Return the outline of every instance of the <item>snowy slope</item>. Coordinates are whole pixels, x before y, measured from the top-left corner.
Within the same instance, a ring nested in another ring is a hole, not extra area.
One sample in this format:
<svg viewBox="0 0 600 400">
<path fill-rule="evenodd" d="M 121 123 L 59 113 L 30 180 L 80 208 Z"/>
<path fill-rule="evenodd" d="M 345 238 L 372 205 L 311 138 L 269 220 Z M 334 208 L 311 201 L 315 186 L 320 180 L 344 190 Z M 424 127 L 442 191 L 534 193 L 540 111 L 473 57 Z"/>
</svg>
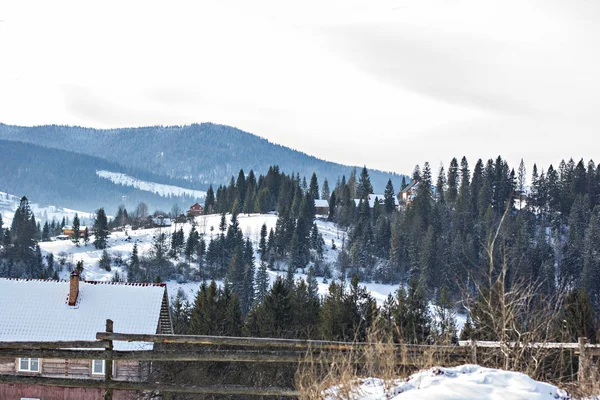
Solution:
<svg viewBox="0 0 600 400">
<path fill-rule="evenodd" d="M 475 365 L 465 365 L 448 369 L 439 367 L 421 371 L 404 380 L 396 380 L 389 385 L 381 379 L 371 378 L 363 379 L 356 383 L 356 387 L 349 400 L 400 400 L 409 399 L 432 400 L 544 400 L 571 399 L 568 393 L 552 385 L 536 381 L 521 373 L 486 368 Z M 334 387 L 326 392 L 327 400 L 339 399 L 340 387 Z"/>
<path fill-rule="evenodd" d="M 96 171 L 96 173 L 99 177 L 107 179 L 116 184 L 126 186 L 131 186 L 137 189 L 157 194 L 163 197 L 175 196 L 179 197 L 184 195 L 199 199 L 203 199 L 206 195 L 206 191 L 193 190 L 175 186 L 144 181 L 135 178 L 126 174 L 101 170 Z"/>
<path fill-rule="evenodd" d="M 34 203 L 30 203 L 30 207 L 35 216 L 37 222 L 51 221 L 54 219 L 60 222 L 64 216 L 65 217 L 72 221 L 75 214 L 77 213 L 83 225 L 92 221 L 94 217 L 94 214 L 76 210 L 54 206 L 44 206 Z M 20 202 L 20 197 L 9 194 L 4 192 L 0 192 L 0 212 L 5 226 L 10 226 L 15 211 L 18 207 Z"/>
<path fill-rule="evenodd" d="M 53 252 L 56 259 L 63 259 L 74 264 L 80 260 L 84 261 L 84 274 L 87 279 L 103 281 L 111 280 L 115 272 L 124 273 L 123 268 L 113 265 L 111 273 L 97 267 L 103 251 L 95 249 L 91 243 L 86 246 L 82 245 L 78 247 L 70 241 L 40 242 L 41 249 L 46 253 Z M 119 256 L 124 260 L 128 260 L 133 249 L 134 244 L 137 243 L 139 254 L 143 255 L 150 250 L 154 236 L 159 232 L 159 227 L 150 229 L 128 230 L 124 232 L 112 232 L 108 242 L 110 246 L 107 250 L 112 257 Z M 260 239 L 260 230 L 262 225 L 266 224 L 268 230 L 274 229 L 277 221 L 277 214 L 240 214 L 238 217 L 239 225 L 245 237 L 249 237 L 256 250 Z M 344 237 L 345 233 L 334 224 L 326 221 L 316 220 L 317 225 L 325 241 L 325 262 L 332 262 L 336 259 Z M 219 214 L 197 217 L 195 221 L 197 231 L 204 234 L 204 238 L 208 242 L 210 238 L 219 234 L 218 228 L 221 218 Z M 387 285 L 375 283 L 366 283 L 367 288 L 378 302 L 382 303 L 390 293 L 397 291 L 398 285 Z M 201 283 L 193 282 L 180 283 L 172 281 L 167 283 L 170 296 L 175 296 L 178 289 L 182 289 L 191 301 L 194 297 Z M 169 233 L 183 226 L 186 237 L 193 226 L 189 223 L 186 223 L 160 229 Z M 320 294 L 326 294 L 330 281 L 326 282 L 319 278 L 319 290 Z M 269 271 L 272 282 L 279 275 L 286 276 L 285 267 L 280 271 Z M 296 278 L 305 278 L 306 271 L 299 270 Z M 67 271 L 61 271 L 61 277 L 67 279 Z M 332 242 L 336 244 L 336 249 L 332 251 Z M 229 224 L 230 215 L 226 217 Z"/>
</svg>

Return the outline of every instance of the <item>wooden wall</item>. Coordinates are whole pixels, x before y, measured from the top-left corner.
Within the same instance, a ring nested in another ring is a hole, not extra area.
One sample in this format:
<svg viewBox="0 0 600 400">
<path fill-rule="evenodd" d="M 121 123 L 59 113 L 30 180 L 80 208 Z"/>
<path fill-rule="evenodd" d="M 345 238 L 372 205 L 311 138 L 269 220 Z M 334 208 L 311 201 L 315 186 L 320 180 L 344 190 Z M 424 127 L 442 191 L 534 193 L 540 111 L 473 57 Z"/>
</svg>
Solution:
<svg viewBox="0 0 600 400">
<path fill-rule="evenodd" d="M 18 374 L 27 375 L 38 375 L 46 377 L 64 377 L 94 379 L 104 379 L 104 375 L 91 375 L 92 367 L 91 360 L 75 360 L 53 359 L 43 359 L 41 362 L 41 373 L 18 372 Z M 139 361 L 116 361 L 113 380 L 141 381 L 145 374 L 145 369 Z M 16 365 L 17 360 L 13 358 L 2 358 L 0 361 L 0 374 L 9 375 L 17 374 Z M 5 398 L 0 396 L 0 400 Z"/>
<path fill-rule="evenodd" d="M 23 397 L 28 398 L 33 398 L 43 400 L 104 400 L 104 391 L 101 389 L 68 388 L 25 385 L 16 385 L 0 384 L 0 399 L 7 400 L 19 399 Z M 115 390 L 113 396 L 113 400 L 132 400 L 140 398 L 136 392 Z"/>
</svg>

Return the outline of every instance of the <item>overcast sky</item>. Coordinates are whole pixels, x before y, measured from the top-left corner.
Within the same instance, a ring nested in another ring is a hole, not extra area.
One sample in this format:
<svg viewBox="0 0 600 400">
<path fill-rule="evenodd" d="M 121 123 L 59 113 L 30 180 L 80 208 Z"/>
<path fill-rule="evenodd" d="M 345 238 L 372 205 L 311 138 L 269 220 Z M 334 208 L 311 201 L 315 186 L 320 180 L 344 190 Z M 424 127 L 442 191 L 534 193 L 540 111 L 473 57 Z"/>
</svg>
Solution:
<svg viewBox="0 0 600 400">
<path fill-rule="evenodd" d="M 5 1 L 0 2 L 0 122 L 23 125 L 68 124 L 100 128 L 184 124 L 209 121 L 233 126 L 324 159 L 410 174 L 415 164 L 430 161 L 434 170 L 454 157 L 467 156 L 473 166 L 477 158 L 506 157 L 515 168 L 522 157 L 530 170 L 533 162 L 546 166 L 568 157 L 600 160 L 600 2 L 593 0 L 425 0 L 259 1 L 96 1 Z"/>
</svg>

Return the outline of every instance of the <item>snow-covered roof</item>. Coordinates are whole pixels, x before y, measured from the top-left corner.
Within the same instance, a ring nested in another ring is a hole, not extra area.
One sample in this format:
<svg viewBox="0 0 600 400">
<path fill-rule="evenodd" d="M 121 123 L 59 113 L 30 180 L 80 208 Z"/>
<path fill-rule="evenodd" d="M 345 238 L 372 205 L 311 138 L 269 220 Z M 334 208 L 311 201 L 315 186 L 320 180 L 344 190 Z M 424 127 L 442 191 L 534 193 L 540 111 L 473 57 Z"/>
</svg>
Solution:
<svg viewBox="0 0 600 400">
<path fill-rule="evenodd" d="M 164 284 L 120 283 L 106 282 L 90 282 L 80 281 L 76 306 L 68 306 L 68 298 L 70 285 L 69 281 L 54 281 L 0 278 L 0 341 L 51 341 L 96 340 L 96 333 L 105 331 L 107 318 L 113 320 L 115 332 L 124 333 L 153 334 L 157 332 L 162 303 L 166 288 Z M 137 343 L 115 342 L 114 346 L 115 350 L 140 350 L 153 348 L 151 343 Z"/>
<path fill-rule="evenodd" d="M 329 203 L 328 200 L 322 199 L 316 199 L 315 201 L 314 199 L 315 207 L 329 207 Z"/>
</svg>

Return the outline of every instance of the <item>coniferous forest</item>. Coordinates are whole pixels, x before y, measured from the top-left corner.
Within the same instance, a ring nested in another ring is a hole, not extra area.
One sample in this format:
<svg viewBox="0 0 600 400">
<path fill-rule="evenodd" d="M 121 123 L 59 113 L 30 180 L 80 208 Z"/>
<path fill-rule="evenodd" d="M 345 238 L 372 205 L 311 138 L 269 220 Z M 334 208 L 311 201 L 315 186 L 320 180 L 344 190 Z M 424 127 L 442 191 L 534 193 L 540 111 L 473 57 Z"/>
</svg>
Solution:
<svg viewBox="0 0 600 400">
<path fill-rule="evenodd" d="M 272 165 L 264 176 L 242 171 L 227 184 L 209 188 L 204 212 L 222 215 L 218 231 L 206 241 L 194 226 L 187 236 L 182 229 L 156 236 L 150 254 L 138 254 L 136 246 L 128 260 L 120 260 L 126 267 L 129 281 L 188 279 L 203 281 L 195 300 L 178 295 L 173 304 L 173 321 L 177 332 L 195 334 L 244 335 L 336 339 L 364 339 L 369 329 L 376 325 L 391 334 L 395 340 L 416 343 L 457 340 L 456 313 L 468 314 L 462 337 L 494 338 L 493 312 L 483 306 L 502 303 L 511 293 L 526 287 L 531 299 L 517 324 L 525 324 L 536 307 L 559 297 L 560 316 L 544 335 L 573 342 L 581 335 L 596 340 L 597 324 L 596 316 L 600 305 L 600 224 L 600 168 L 591 161 L 563 161 L 557 166 L 511 166 L 500 157 L 483 162 L 454 159 L 434 173 L 427 162 L 415 168 L 411 178 L 395 189 L 389 180 L 381 200 L 368 200 L 373 189 L 367 167 L 339 178 L 335 183 L 313 176 L 288 175 Z M 11 227 L 4 230 L 1 267 L 2 276 L 52 276 L 56 269 L 43 259 L 36 242 L 44 233 L 27 210 L 26 198 L 20 206 Z M 346 236 L 333 264 L 322 257 L 327 246 L 315 225 L 315 199 L 328 201 L 329 214 L 321 216 L 343 228 Z M 240 213 L 278 213 L 276 229 L 261 229 L 259 245 L 254 246 L 241 230 L 236 219 Z M 93 230 L 101 232 L 138 221 L 146 215 L 139 208 L 128 213 L 122 206 L 110 223 L 99 209 Z M 398 291 L 379 306 L 360 282 L 397 283 Z M 268 269 L 283 269 L 287 271 L 269 287 Z M 319 296 L 317 292 L 318 280 L 329 283 L 328 295 Z M 293 279 L 295 271 L 308 271 L 306 281 Z M 222 287 L 208 281 L 224 280 Z"/>
</svg>

